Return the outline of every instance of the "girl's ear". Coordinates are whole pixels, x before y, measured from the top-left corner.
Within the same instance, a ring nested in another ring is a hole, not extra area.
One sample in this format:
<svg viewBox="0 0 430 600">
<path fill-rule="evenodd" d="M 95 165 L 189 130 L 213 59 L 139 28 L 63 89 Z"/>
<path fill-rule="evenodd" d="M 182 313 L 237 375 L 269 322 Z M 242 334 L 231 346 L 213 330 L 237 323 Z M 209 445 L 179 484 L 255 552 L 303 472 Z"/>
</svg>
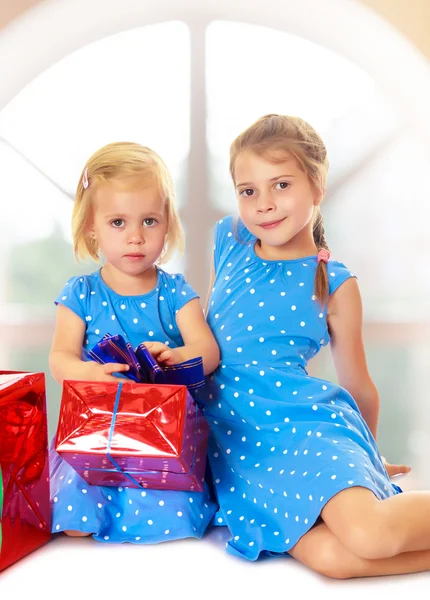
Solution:
<svg viewBox="0 0 430 600">
<path fill-rule="evenodd" d="M 95 230 L 94 220 L 92 216 L 93 215 L 88 215 L 84 228 L 85 233 L 88 237 L 92 239 L 96 239 Z"/>
<path fill-rule="evenodd" d="M 85 228 L 85 233 L 88 238 L 92 240 L 96 240 L 96 236 L 94 227 L 90 226 L 86 227 Z"/>
<path fill-rule="evenodd" d="M 325 188 L 317 188 L 315 189 L 314 200 L 314 206 L 319 206 L 321 203 L 325 195 Z"/>
</svg>

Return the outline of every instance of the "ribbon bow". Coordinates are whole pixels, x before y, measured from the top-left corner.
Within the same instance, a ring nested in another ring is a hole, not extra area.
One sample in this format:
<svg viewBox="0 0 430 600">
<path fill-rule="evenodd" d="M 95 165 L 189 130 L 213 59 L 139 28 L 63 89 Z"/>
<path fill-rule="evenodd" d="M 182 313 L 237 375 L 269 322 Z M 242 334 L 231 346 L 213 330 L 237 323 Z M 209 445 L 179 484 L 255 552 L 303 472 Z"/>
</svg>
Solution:
<svg viewBox="0 0 430 600">
<path fill-rule="evenodd" d="M 195 358 L 174 365 L 161 367 L 155 360 L 142 342 L 134 351 L 131 344 L 125 341 L 121 335 L 113 335 L 107 334 L 89 351 L 83 350 L 88 358 L 102 364 L 113 362 L 129 365 L 129 370 L 123 374 L 128 378 L 138 383 L 148 383 L 178 385 L 185 385 L 190 391 L 200 388 L 205 384 L 202 357 Z"/>
</svg>

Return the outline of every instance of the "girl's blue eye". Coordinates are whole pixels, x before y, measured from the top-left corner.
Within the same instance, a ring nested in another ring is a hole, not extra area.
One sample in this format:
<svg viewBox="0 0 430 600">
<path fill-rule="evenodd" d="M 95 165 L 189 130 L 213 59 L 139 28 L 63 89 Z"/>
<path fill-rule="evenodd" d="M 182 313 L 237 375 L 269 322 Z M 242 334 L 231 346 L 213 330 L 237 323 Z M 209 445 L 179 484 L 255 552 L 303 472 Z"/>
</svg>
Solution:
<svg viewBox="0 0 430 600">
<path fill-rule="evenodd" d="M 157 220 L 153 218 L 146 218 L 148 219 L 144 219 L 143 223 L 148 227 L 152 227 L 156 225 L 157 224 Z"/>
<path fill-rule="evenodd" d="M 116 228 L 117 228 L 121 227 L 124 223 L 123 219 L 114 219 L 111 223 L 112 226 Z"/>
</svg>

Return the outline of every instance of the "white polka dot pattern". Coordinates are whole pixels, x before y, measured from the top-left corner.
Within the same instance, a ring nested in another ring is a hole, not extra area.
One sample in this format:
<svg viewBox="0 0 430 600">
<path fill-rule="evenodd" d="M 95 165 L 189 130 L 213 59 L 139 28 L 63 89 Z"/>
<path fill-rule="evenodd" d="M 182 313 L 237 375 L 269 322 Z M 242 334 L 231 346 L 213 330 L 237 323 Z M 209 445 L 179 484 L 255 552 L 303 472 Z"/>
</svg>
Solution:
<svg viewBox="0 0 430 600">
<path fill-rule="evenodd" d="M 160 341 L 172 347 L 182 345 L 183 341 L 176 323 L 176 313 L 188 302 L 198 296 L 181 274 L 169 274 L 158 268 L 158 281 L 156 287 L 146 294 L 128 297 L 117 294 L 104 283 L 99 270 L 89 275 L 71 278 L 54 302 L 65 305 L 78 315 L 85 322 L 86 330 L 85 345 L 91 348 L 107 333 L 113 335 L 120 334 L 136 348 L 144 340 Z"/>
<path fill-rule="evenodd" d="M 50 456 L 51 476 L 51 492 L 53 512 L 52 531 L 76 530 L 91 533 L 98 540 L 108 543 L 126 542 L 139 543 L 151 543 L 188 537 L 200 538 L 218 509 L 206 485 L 202 494 L 178 491 L 147 490 L 119 487 L 90 486 L 66 463 L 62 460 L 52 447 Z M 197 295 L 181 274 L 170 275 L 159 268 L 157 286 L 145 295 L 126 297 L 114 293 L 102 280 L 99 271 L 87 276 L 71 278 L 55 301 L 67 306 L 83 319 L 86 327 L 85 339 L 91 348 L 107 333 L 120 334 L 135 347 L 143 341 L 150 339 L 160 341 L 174 347 L 183 344 L 176 322 L 176 312 Z"/>
<path fill-rule="evenodd" d="M 254 251 L 255 239 L 239 224 L 236 234 L 241 240 L 231 248 L 232 217 L 228 217 L 217 224 L 214 256 L 216 277 L 212 294 L 208 319 L 220 345 L 222 364 L 209 379 L 201 395 L 211 430 L 208 456 L 216 487 L 220 508 L 213 520 L 214 525 L 227 525 L 232 535 L 226 551 L 254 560 L 262 553 L 285 553 L 313 526 L 326 502 L 340 490 L 356 485 L 370 488 L 380 499 L 399 492 L 387 478 L 374 440 L 349 393 L 337 385 L 308 376 L 306 369 L 307 363 L 329 340 L 326 319 L 326 307 L 319 304 L 314 293 L 314 279 L 317 266 L 316 256 L 286 261 L 264 261 Z M 330 294 L 352 275 L 342 263 L 330 260 Z M 235 301 L 234 309 L 229 305 L 233 296 Z"/>
</svg>

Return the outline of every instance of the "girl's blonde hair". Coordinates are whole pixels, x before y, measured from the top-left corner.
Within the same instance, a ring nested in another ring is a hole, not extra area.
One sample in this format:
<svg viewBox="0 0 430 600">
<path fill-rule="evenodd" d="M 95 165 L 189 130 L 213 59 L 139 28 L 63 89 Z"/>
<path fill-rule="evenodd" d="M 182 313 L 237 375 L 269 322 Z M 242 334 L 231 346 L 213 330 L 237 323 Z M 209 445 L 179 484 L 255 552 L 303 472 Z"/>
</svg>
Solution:
<svg viewBox="0 0 430 600">
<path fill-rule="evenodd" d="M 235 183 L 235 165 L 238 155 L 245 150 L 249 150 L 275 163 L 285 161 L 287 155 L 293 155 L 309 179 L 312 186 L 317 190 L 324 194 L 328 169 L 328 162 L 326 148 L 321 138 L 311 126 L 301 118 L 274 114 L 270 114 L 262 117 L 243 132 L 232 142 L 230 149 L 230 174 Z M 329 289 L 326 263 L 320 261 L 317 268 L 315 280 L 315 294 L 320 303 L 324 303 L 328 297 Z M 324 234 L 323 218 L 318 206 L 314 212 L 313 235 L 315 244 L 319 250 L 324 249 L 329 250 Z"/>
<path fill-rule="evenodd" d="M 166 205 L 166 209 L 168 222 L 166 240 L 162 253 L 157 263 L 163 263 L 168 261 L 176 249 L 181 254 L 184 248 L 184 233 L 176 210 L 174 189 L 171 175 L 165 164 L 155 151 L 133 142 L 117 142 L 106 145 L 93 154 L 86 163 L 80 177 L 76 192 L 72 216 L 72 230 L 75 255 L 77 259 L 89 257 L 97 261 L 100 257 L 98 243 L 87 230 L 87 223 L 91 210 L 93 195 L 99 185 L 111 184 L 116 181 L 129 183 L 130 187 L 138 185 L 142 186 L 156 185 Z"/>
</svg>

